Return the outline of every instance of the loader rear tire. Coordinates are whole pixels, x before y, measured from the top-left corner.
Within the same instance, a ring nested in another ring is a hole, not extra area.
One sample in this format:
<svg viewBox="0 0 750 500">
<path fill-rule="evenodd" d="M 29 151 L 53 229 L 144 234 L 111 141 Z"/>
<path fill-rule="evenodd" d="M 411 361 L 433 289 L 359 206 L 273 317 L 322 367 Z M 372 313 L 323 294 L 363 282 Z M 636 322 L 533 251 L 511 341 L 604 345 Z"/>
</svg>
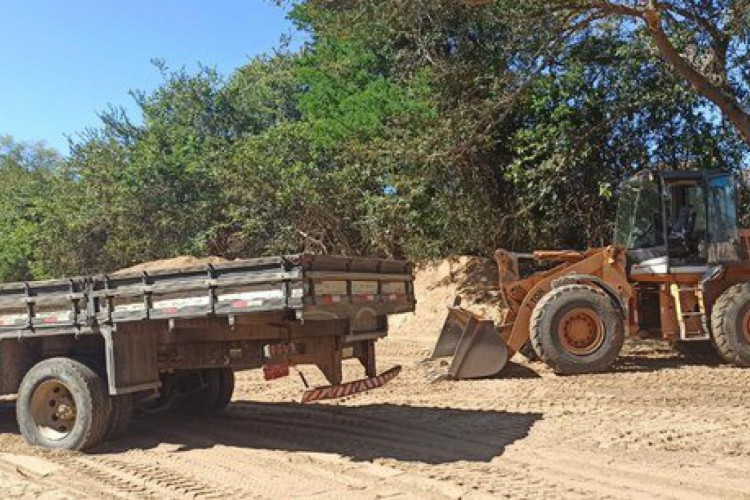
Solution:
<svg viewBox="0 0 750 500">
<path fill-rule="evenodd" d="M 558 374 L 562 375 L 601 372 L 609 368 L 619 354 L 624 342 L 624 330 L 622 313 L 618 305 L 605 293 L 597 288 L 585 285 L 573 284 L 553 289 L 542 298 L 536 306 L 532 315 L 530 327 L 530 335 L 533 348 L 542 360 Z"/>
<path fill-rule="evenodd" d="M 711 318 L 711 328 L 715 347 L 721 358 L 726 362 L 741 367 L 750 367 L 750 283 L 742 283 L 733 286 L 724 291 L 716 301 L 713 307 Z"/>
</svg>

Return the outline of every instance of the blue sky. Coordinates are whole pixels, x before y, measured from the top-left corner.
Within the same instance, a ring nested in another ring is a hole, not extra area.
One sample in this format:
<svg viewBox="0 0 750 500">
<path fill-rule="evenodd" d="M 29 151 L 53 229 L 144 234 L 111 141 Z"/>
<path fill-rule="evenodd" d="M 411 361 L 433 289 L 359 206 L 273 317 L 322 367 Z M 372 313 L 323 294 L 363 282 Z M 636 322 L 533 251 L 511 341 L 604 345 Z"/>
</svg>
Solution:
<svg viewBox="0 0 750 500">
<path fill-rule="evenodd" d="M 97 113 L 112 104 L 133 110 L 132 100 L 127 93 L 131 89 L 149 90 L 157 86 L 162 79 L 150 59 L 162 57 L 170 68 L 195 68 L 201 63 L 227 74 L 253 56 L 274 49 L 283 34 L 293 34 L 293 40 L 300 42 L 303 35 L 293 33 L 292 24 L 285 19 L 285 12 L 267 0 L 12 0 L 0 0 L 0 135 L 9 134 L 19 140 L 30 141 L 42 140 L 66 154 L 67 148 L 66 134 L 74 134 L 97 124 Z"/>
</svg>

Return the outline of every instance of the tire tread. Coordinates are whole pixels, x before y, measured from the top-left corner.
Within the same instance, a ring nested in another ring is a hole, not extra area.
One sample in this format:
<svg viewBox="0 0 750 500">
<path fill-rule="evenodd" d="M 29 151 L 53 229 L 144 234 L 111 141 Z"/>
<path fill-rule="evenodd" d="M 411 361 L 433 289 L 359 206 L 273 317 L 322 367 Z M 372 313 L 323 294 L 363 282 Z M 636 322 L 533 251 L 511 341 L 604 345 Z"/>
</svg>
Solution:
<svg viewBox="0 0 750 500">
<path fill-rule="evenodd" d="M 599 288 L 587 285 L 577 284 L 569 284 L 551 290 L 538 302 L 533 311 L 530 322 L 530 339 L 532 347 L 542 361 L 554 369 L 555 373 L 563 375 L 597 372 L 606 370 L 616 358 L 624 342 L 624 332 L 621 328 L 617 333 L 614 355 L 610 355 L 587 366 L 569 366 L 565 363 L 559 363 L 555 356 L 546 348 L 543 338 L 544 332 L 540 326 L 544 318 L 549 312 L 550 307 L 557 302 L 564 299 L 572 293 L 584 291 L 595 295 L 611 303 L 619 312 L 619 307 L 613 304 L 612 298 Z"/>
<path fill-rule="evenodd" d="M 711 328 L 713 341 L 718 353 L 723 360 L 736 366 L 743 367 L 750 367 L 750 360 L 745 359 L 732 343 L 731 338 L 736 327 L 736 318 L 733 317 L 732 311 L 737 307 L 742 307 L 742 297 L 745 296 L 746 300 L 750 300 L 750 283 L 740 283 L 730 287 L 721 294 L 714 304 L 711 316 Z"/>
</svg>

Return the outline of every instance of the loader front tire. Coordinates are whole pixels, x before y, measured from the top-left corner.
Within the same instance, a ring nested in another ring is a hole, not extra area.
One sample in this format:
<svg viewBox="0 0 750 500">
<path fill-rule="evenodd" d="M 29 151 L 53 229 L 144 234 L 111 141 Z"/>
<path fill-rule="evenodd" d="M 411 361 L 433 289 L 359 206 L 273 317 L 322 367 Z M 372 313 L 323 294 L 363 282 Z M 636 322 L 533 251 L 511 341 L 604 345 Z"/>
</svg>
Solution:
<svg viewBox="0 0 750 500">
<path fill-rule="evenodd" d="M 721 294 L 714 304 L 711 317 L 711 329 L 716 350 L 724 361 L 740 367 L 750 367 L 750 283 L 740 283 L 729 288 Z"/>
<path fill-rule="evenodd" d="M 619 354 L 624 342 L 624 330 L 622 313 L 618 305 L 605 293 L 597 288 L 585 285 L 571 284 L 550 290 L 537 304 L 532 315 L 530 327 L 530 334 L 532 346 L 541 359 L 560 375 L 601 372 L 610 367 Z"/>
</svg>

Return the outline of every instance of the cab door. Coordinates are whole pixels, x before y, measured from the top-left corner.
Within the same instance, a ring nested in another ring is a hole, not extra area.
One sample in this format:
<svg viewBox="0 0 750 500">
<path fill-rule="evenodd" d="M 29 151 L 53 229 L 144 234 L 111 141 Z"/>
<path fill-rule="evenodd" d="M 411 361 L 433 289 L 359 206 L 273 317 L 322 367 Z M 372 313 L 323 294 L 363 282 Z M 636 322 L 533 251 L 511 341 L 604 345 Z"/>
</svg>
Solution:
<svg viewBox="0 0 750 500">
<path fill-rule="evenodd" d="M 737 217 L 736 186 L 733 175 L 725 173 L 711 175 L 707 176 L 707 214 L 708 218 L 707 237 L 707 260 L 709 264 L 719 264 L 727 262 L 735 262 L 740 260 L 739 234 Z"/>
</svg>

